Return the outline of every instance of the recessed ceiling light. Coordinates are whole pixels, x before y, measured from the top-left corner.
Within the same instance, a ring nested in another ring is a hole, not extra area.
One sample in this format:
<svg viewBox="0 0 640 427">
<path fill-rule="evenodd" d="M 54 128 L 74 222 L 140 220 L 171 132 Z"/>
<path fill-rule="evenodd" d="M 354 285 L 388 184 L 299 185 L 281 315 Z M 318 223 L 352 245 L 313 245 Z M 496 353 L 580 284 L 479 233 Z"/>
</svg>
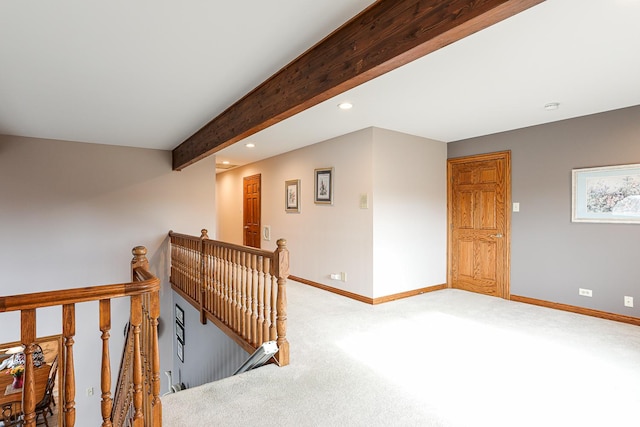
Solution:
<svg viewBox="0 0 640 427">
<path fill-rule="evenodd" d="M 348 102 L 343 102 L 339 104 L 338 103 L 338 107 L 343 110 L 348 110 L 352 108 L 353 106 L 354 105 Z"/>
<path fill-rule="evenodd" d="M 249 143 L 245 144 L 245 147 L 250 148 L 254 148 L 255 146 L 256 145 L 252 143 Z"/>
<path fill-rule="evenodd" d="M 226 165 L 230 164 L 230 162 L 225 160 L 225 161 L 222 162 L 222 164 Z"/>
<path fill-rule="evenodd" d="M 549 111 L 552 110 L 556 110 L 558 109 L 560 104 L 557 102 L 551 102 L 553 103 L 549 103 L 545 104 L 544 109 Z"/>
</svg>

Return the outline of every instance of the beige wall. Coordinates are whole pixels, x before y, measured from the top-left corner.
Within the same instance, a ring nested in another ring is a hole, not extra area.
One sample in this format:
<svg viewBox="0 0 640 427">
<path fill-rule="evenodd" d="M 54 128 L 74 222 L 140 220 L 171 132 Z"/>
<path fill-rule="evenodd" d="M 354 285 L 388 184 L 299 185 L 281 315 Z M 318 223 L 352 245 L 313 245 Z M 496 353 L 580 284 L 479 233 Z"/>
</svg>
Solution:
<svg viewBox="0 0 640 427">
<path fill-rule="evenodd" d="M 447 148 L 445 143 L 383 129 L 374 128 L 374 178 L 374 298 L 434 285 L 446 284 L 446 164 Z"/>
<path fill-rule="evenodd" d="M 286 238 L 291 255 L 291 271 L 292 275 L 371 298 L 443 283 L 445 279 L 446 255 L 446 144 L 375 128 L 368 128 L 243 167 L 218 174 L 217 185 L 218 239 L 242 244 L 242 178 L 259 173 L 262 177 L 262 223 L 271 227 L 271 241 L 262 241 L 263 249 L 274 250 L 277 238 Z M 314 204 L 314 168 L 334 167 L 334 202 L 332 206 Z M 301 213 L 286 213 L 284 203 L 284 181 L 301 179 Z M 330 279 L 330 273 L 347 272 L 347 282 Z M 360 199 L 366 193 L 370 206 L 366 209 L 360 208 Z M 408 230 L 398 232 L 399 227 Z M 374 279 L 374 273 L 381 276 Z"/>
<path fill-rule="evenodd" d="M 359 210 L 359 193 L 371 193 L 371 182 L 372 170 L 371 155 L 372 149 L 371 128 L 342 137 L 294 151 L 240 168 L 218 174 L 217 185 L 218 236 L 220 240 L 242 244 L 242 178 L 258 173 L 262 175 L 262 223 L 271 227 L 271 241 L 262 241 L 263 249 L 274 250 L 277 238 L 286 238 L 291 255 L 291 274 L 363 295 L 371 296 L 372 248 L 372 210 Z M 314 204 L 314 168 L 334 167 L 334 206 Z M 285 180 L 301 179 L 300 199 L 301 213 L 285 213 Z M 329 280 L 329 273 L 343 271 L 348 273 L 348 283 Z"/>
<path fill-rule="evenodd" d="M 147 246 L 152 269 L 162 280 L 161 358 L 163 371 L 172 369 L 173 358 L 172 295 L 168 284 L 167 231 L 172 230 L 197 235 L 202 227 L 215 230 L 215 158 L 205 159 L 179 173 L 171 171 L 171 152 L 71 142 L 0 136 L 0 248 L 1 294 L 6 295 L 129 281 L 130 275 L 131 248 L 139 244 Z M 75 346 L 77 425 L 100 425 L 99 407 L 100 395 L 99 365 L 101 344 L 96 302 L 76 306 L 77 333 Z M 113 371 L 117 368 L 122 347 L 122 332 L 127 319 L 128 307 L 125 301 L 113 301 L 112 355 Z M 60 309 L 43 309 L 38 311 L 38 336 L 60 333 Z M 14 313 L 1 314 L 0 342 L 19 340 L 18 314 Z M 89 398 L 85 392 L 88 387 L 94 387 L 95 394 Z M 167 390 L 166 377 L 162 375 L 162 391 Z"/>
</svg>

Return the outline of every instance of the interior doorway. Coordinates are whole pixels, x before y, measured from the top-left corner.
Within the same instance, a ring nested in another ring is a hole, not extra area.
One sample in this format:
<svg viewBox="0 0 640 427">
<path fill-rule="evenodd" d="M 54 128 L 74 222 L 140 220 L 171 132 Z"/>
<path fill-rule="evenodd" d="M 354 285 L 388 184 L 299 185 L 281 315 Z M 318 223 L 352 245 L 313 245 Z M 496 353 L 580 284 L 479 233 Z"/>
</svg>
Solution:
<svg viewBox="0 0 640 427">
<path fill-rule="evenodd" d="M 261 175 L 257 174 L 243 178 L 243 245 L 253 247 L 260 248 L 261 241 L 260 237 L 261 219 Z"/>
<path fill-rule="evenodd" d="M 450 287 L 510 299 L 510 216 L 511 194 L 511 159 L 509 151 L 458 158 L 448 160 L 448 283 Z"/>
</svg>

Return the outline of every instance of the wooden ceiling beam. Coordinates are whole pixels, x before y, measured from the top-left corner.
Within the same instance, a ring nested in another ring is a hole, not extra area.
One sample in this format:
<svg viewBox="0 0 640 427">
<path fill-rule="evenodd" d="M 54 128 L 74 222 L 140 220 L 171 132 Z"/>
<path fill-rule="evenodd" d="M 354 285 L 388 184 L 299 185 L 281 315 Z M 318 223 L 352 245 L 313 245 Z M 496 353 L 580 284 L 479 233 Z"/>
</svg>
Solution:
<svg viewBox="0 0 640 427">
<path fill-rule="evenodd" d="M 179 170 L 230 145 L 330 98 L 507 18 L 544 1 L 537 0 L 379 0 L 293 61 L 212 120 L 173 150 L 173 170 Z"/>
</svg>

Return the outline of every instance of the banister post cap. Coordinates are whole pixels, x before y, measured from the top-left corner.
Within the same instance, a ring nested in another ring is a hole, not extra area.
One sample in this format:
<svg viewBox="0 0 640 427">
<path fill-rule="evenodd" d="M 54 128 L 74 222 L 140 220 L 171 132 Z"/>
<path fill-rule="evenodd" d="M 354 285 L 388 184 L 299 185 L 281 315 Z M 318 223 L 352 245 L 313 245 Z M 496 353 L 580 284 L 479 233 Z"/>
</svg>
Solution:
<svg viewBox="0 0 640 427">
<path fill-rule="evenodd" d="M 147 248 L 144 246 L 137 246 L 132 249 L 132 254 L 137 257 L 141 256 L 145 256 L 147 253 Z"/>
<path fill-rule="evenodd" d="M 201 232 L 201 239 L 209 239 L 208 234 L 208 230 L 206 229 L 202 229 Z"/>
</svg>

